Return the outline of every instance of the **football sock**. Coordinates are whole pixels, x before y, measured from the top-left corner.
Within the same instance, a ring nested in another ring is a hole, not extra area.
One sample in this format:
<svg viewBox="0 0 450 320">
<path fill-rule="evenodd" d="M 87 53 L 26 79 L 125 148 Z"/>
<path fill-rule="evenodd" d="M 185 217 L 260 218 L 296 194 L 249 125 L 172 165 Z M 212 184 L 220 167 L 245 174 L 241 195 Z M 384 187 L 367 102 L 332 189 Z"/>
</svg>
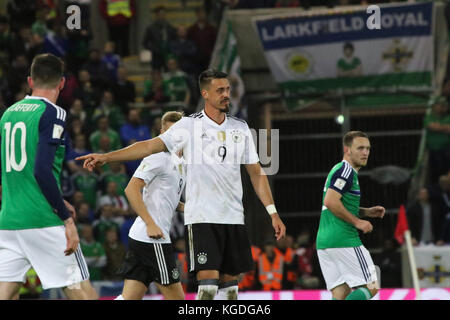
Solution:
<svg viewBox="0 0 450 320">
<path fill-rule="evenodd" d="M 218 296 L 220 300 L 237 300 L 238 296 L 238 282 L 237 280 L 233 280 L 220 284 L 218 292 Z"/>
<path fill-rule="evenodd" d="M 198 283 L 198 293 L 196 299 L 197 300 L 214 300 L 215 296 L 217 293 L 219 280 L 217 279 L 205 279 L 203 280 L 199 280 Z"/>
<path fill-rule="evenodd" d="M 345 300 L 369 300 L 372 298 L 372 294 L 371 293 L 367 288 L 363 287 L 358 289 L 357 289 L 352 292 L 347 296 Z"/>
</svg>

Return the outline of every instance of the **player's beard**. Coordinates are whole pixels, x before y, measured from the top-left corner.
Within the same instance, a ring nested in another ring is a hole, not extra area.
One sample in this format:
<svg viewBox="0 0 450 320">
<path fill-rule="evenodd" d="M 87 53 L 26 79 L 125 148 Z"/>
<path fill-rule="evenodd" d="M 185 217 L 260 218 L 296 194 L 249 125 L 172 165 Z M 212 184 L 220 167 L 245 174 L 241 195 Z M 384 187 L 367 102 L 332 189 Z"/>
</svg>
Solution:
<svg viewBox="0 0 450 320">
<path fill-rule="evenodd" d="M 221 112 L 228 113 L 230 109 L 230 107 L 229 109 L 230 101 L 228 100 L 222 100 L 219 109 Z M 229 102 L 226 104 L 221 104 L 224 102 Z"/>
</svg>

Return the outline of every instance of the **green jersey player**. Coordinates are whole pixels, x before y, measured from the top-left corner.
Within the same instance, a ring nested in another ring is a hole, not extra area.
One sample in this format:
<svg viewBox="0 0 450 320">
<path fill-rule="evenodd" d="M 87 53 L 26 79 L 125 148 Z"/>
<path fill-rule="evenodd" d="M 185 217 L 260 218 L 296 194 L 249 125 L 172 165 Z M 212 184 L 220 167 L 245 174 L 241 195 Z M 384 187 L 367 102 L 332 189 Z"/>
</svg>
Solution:
<svg viewBox="0 0 450 320">
<path fill-rule="evenodd" d="M 76 210 L 62 198 L 59 181 L 62 164 L 65 155 L 64 138 L 66 112 L 55 104 L 60 91 L 64 87 L 63 62 L 58 58 L 48 53 L 34 57 L 28 82 L 33 94 L 14 104 L 5 111 L 0 121 L 1 143 L 2 205 L 0 216 L 0 299 L 11 299 L 15 297 L 30 267 L 34 268 L 42 283 L 44 289 L 62 287 L 69 299 L 96 299 L 97 295 L 90 283 L 86 263 L 79 247 L 79 239 L 73 218 Z"/>
<path fill-rule="evenodd" d="M 332 293 L 333 299 L 342 300 L 367 300 L 373 297 L 378 291 L 376 270 L 370 255 L 361 242 L 358 232 L 359 229 L 364 233 L 371 232 L 373 228 L 370 222 L 360 218 L 365 217 L 375 217 L 382 218 L 386 210 L 380 206 L 365 208 L 360 208 L 360 191 L 358 179 L 358 173 L 361 167 L 366 166 L 370 151 L 370 141 L 365 133 L 358 131 L 350 131 L 343 137 L 343 145 L 344 155 L 343 160 L 332 168 L 326 180 L 324 189 L 322 209 L 316 243 L 320 265 L 327 287 Z M 353 292 L 351 288 L 357 288 Z"/>
</svg>

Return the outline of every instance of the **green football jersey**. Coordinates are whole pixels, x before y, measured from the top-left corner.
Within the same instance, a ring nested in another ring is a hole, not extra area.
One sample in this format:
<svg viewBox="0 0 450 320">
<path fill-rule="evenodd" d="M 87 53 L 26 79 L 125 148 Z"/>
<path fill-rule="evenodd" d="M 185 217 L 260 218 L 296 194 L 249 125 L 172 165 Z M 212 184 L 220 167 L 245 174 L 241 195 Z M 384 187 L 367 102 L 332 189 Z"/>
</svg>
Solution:
<svg viewBox="0 0 450 320">
<path fill-rule="evenodd" d="M 347 161 L 343 160 L 342 162 L 335 165 L 330 172 L 327 177 L 323 191 L 322 208 L 316 242 L 317 249 L 335 248 L 354 247 L 362 245 L 357 229 L 352 225 L 339 218 L 330 211 L 323 203 L 328 187 L 338 192 L 342 195 L 341 200 L 346 209 L 355 216 L 359 217 L 360 195 L 360 191 L 357 173 Z"/>
<path fill-rule="evenodd" d="M 45 98 L 27 96 L 26 98 L 9 107 L 4 113 L 0 121 L 1 133 L 1 164 L 2 186 L 2 207 L 0 213 L 0 228 L 9 230 L 39 228 L 63 225 L 63 221 L 58 216 L 43 194 L 34 175 L 36 155 L 39 141 L 58 145 L 52 166 L 54 176 L 61 191 L 60 175 L 65 154 L 65 147 L 63 140 L 66 112 L 61 108 L 53 104 Z"/>
</svg>

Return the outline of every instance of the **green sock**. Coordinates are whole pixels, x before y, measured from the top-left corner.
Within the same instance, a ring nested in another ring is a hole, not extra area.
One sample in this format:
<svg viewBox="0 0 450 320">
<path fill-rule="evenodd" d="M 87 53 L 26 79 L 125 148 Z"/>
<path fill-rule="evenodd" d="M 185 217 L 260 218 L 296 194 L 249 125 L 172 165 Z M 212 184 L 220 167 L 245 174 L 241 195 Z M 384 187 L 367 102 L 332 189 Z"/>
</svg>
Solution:
<svg viewBox="0 0 450 320">
<path fill-rule="evenodd" d="M 345 299 L 346 300 L 369 300 L 373 297 L 372 296 L 370 292 L 367 288 L 363 287 L 355 290 L 348 295 Z"/>
</svg>

